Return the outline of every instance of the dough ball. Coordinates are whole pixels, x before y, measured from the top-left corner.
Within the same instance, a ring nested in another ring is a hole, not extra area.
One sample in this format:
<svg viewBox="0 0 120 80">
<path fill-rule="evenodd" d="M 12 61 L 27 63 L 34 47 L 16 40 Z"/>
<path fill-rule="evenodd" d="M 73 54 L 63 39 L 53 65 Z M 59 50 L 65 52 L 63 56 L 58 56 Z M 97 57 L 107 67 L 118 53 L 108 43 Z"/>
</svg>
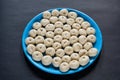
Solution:
<svg viewBox="0 0 120 80">
<path fill-rule="evenodd" d="M 51 22 L 47 19 L 42 19 L 41 21 L 41 25 L 44 26 L 45 26 Z"/>
<path fill-rule="evenodd" d="M 53 66 L 55 67 L 59 67 L 62 61 L 63 60 L 59 57 L 54 57 L 52 61 Z"/>
<path fill-rule="evenodd" d="M 51 16 L 53 17 L 49 17 L 51 18 L 49 19 L 51 23 L 54 23 L 58 21 L 58 18 L 55 16 Z"/>
<path fill-rule="evenodd" d="M 67 48 L 66 46 L 64 50 L 66 54 L 69 55 L 73 53 L 73 48 L 71 46 L 67 46 Z"/>
<path fill-rule="evenodd" d="M 38 61 L 40 61 L 42 59 L 43 55 L 41 52 L 37 51 L 33 52 L 32 56 L 33 60 Z"/>
<path fill-rule="evenodd" d="M 79 54 L 77 53 L 72 53 L 71 55 L 71 59 L 75 60 L 79 60 Z"/>
<path fill-rule="evenodd" d="M 52 62 L 52 57 L 48 55 L 46 55 L 42 57 L 42 64 L 46 66 L 50 65 Z"/>
<path fill-rule="evenodd" d="M 55 21 L 55 27 L 58 28 L 62 28 L 63 24 L 61 21 L 57 21 L 56 23 Z"/>
<path fill-rule="evenodd" d="M 61 23 L 66 23 L 67 19 L 65 16 L 59 16 L 59 21 L 63 22 Z"/>
<path fill-rule="evenodd" d="M 87 41 L 87 40 L 86 36 L 82 35 L 80 36 L 79 37 L 79 41 L 82 45 L 86 43 Z"/>
<path fill-rule="evenodd" d="M 53 31 L 55 29 L 55 25 L 51 24 L 47 24 L 45 27 L 46 30 L 49 31 Z"/>
<path fill-rule="evenodd" d="M 29 54 L 33 54 L 33 53 L 36 49 L 36 48 L 33 44 L 29 44 L 27 47 L 27 50 Z"/>
<path fill-rule="evenodd" d="M 61 48 L 61 44 L 59 42 L 55 42 L 54 44 L 53 42 L 53 48 L 56 50 Z"/>
<path fill-rule="evenodd" d="M 79 39 L 75 36 L 71 36 L 69 40 L 71 44 L 73 44 L 77 42 L 78 40 Z"/>
<path fill-rule="evenodd" d="M 71 31 L 70 29 L 70 34 L 73 36 L 78 36 L 79 33 L 77 29 L 72 29 Z"/>
<path fill-rule="evenodd" d="M 57 35 L 61 35 L 63 31 L 61 28 L 56 28 L 54 31 L 55 34 Z"/>
<path fill-rule="evenodd" d="M 46 54 L 52 56 L 54 56 L 55 52 L 55 49 L 52 47 L 48 47 L 46 50 Z"/>
<path fill-rule="evenodd" d="M 84 29 L 86 29 L 91 26 L 89 22 L 85 21 L 81 23 L 81 27 Z"/>
<path fill-rule="evenodd" d="M 43 53 L 44 51 L 45 53 L 46 47 L 44 44 L 37 44 L 36 46 L 36 50 L 37 50 Z"/>
<path fill-rule="evenodd" d="M 79 23 L 80 24 L 85 20 L 81 17 L 77 17 L 75 20 L 75 22 Z"/>
<path fill-rule="evenodd" d="M 93 47 L 92 43 L 90 42 L 86 42 L 84 45 L 84 49 L 88 50 Z"/>
<path fill-rule="evenodd" d="M 75 19 L 77 17 L 77 13 L 73 12 L 69 12 L 68 15 L 69 18 L 71 18 Z"/>
<path fill-rule="evenodd" d="M 34 38 L 30 37 L 28 37 L 25 39 L 25 43 L 28 45 L 29 44 L 34 44 L 35 42 Z"/>
<path fill-rule="evenodd" d="M 62 34 L 62 37 L 65 39 L 69 39 L 70 37 L 70 33 L 68 31 L 64 31 Z"/>
<path fill-rule="evenodd" d="M 57 49 L 56 54 L 56 56 L 61 57 L 63 57 L 65 53 L 63 49 Z"/>
<path fill-rule="evenodd" d="M 81 28 L 80 24 L 76 23 L 73 23 L 72 28 L 76 29 L 80 29 Z"/>
<path fill-rule="evenodd" d="M 53 38 L 54 36 L 54 32 L 50 31 L 49 30 L 46 34 L 46 37 L 49 38 Z"/>
<path fill-rule="evenodd" d="M 53 39 L 50 38 L 46 38 L 44 41 L 44 43 L 47 47 L 52 46 L 53 42 L 54 42 Z"/>
<path fill-rule="evenodd" d="M 68 10 L 66 9 L 61 9 L 60 11 L 60 15 L 63 16 L 67 16 L 68 14 Z"/>
<path fill-rule="evenodd" d="M 79 61 L 75 60 L 71 60 L 73 61 L 70 61 L 69 65 L 71 69 L 77 69 L 78 68 L 80 64 L 79 65 Z"/>
<path fill-rule="evenodd" d="M 74 19 L 70 18 L 67 19 L 67 24 L 72 25 L 74 25 L 72 24 L 76 21 Z"/>
<path fill-rule="evenodd" d="M 34 23 L 33 24 L 33 28 L 36 29 L 42 28 L 40 27 L 42 26 L 40 22 L 36 22 Z"/>
<path fill-rule="evenodd" d="M 79 56 L 88 55 L 88 53 L 86 49 L 81 49 L 79 52 Z"/>
<path fill-rule="evenodd" d="M 66 62 L 62 62 L 60 65 L 59 70 L 62 72 L 67 72 L 69 69 L 69 64 Z"/>
<path fill-rule="evenodd" d="M 31 37 L 35 37 L 37 35 L 37 31 L 35 29 L 31 29 L 29 32 L 29 34 Z"/>
<path fill-rule="evenodd" d="M 88 64 L 90 60 L 88 56 L 84 55 L 79 58 L 79 62 L 81 66 L 84 66 Z"/>
<path fill-rule="evenodd" d="M 35 43 L 38 44 L 39 43 L 43 43 L 44 41 L 44 37 L 40 36 L 36 36 L 38 37 L 35 37 Z"/>
<path fill-rule="evenodd" d="M 91 34 L 95 34 L 95 29 L 92 27 L 88 27 L 86 31 L 88 35 Z"/>
<path fill-rule="evenodd" d="M 43 14 L 43 18 L 49 19 L 51 17 L 51 13 L 48 11 L 44 11 Z"/>
<path fill-rule="evenodd" d="M 37 34 L 41 36 L 45 36 L 46 34 L 46 29 L 42 28 L 40 28 L 37 30 Z"/>
<path fill-rule="evenodd" d="M 79 29 L 79 34 L 82 35 L 86 36 L 87 34 L 85 29 Z"/>
<path fill-rule="evenodd" d="M 87 41 L 94 43 L 96 42 L 96 38 L 95 35 L 88 35 L 87 37 Z"/>
<path fill-rule="evenodd" d="M 82 44 L 78 43 L 74 43 L 73 45 L 73 49 L 75 52 L 79 52 L 80 50 L 81 48 L 82 50 Z"/>
<path fill-rule="evenodd" d="M 98 51 L 96 48 L 91 48 L 90 50 L 89 48 L 88 55 L 91 57 L 93 57 L 97 55 Z"/>
<path fill-rule="evenodd" d="M 65 62 L 69 63 L 71 61 L 71 57 L 67 55 L 65 55 L 62 57 L 62 61 Z"/>
<path fill-rule="evenodd" d="M 57 42 L 61 42 L 62 40 L 62 36 L 61 35 L 57 35 L 54 37 L 54 41 Z"/>
<path fill-rule="evenodd" d="M 66 31 L 70 31 L 71 30 L 71 26 L 69 24 L 65 24 L 63 27 L 63 30 Z"/>
<path fill-rule="evenodd" d="M 59 12 L 60 13 L 57 9 L 53 9 L 55 10 L 52 10 L 51 14 L 53 15 L 51 16 L 59 16 Z"/>
<path fill-rule="evenodd" d="M 63 48 L 65 48 L 65 47 L 70 45 L 70 41 L 69 41 L 66 39 L 64 39 L 64 41 L 63 39 L 61 43 Z"/>
</svg>

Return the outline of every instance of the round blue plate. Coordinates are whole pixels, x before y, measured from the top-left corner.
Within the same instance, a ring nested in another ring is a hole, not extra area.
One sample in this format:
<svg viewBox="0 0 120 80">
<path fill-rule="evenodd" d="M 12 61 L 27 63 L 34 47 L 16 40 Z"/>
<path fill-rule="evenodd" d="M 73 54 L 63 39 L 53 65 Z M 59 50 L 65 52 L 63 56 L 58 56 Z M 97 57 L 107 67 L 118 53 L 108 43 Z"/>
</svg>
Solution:
<svg viewBox="0 0 120 80">
<path fill-rule="evenodd" d="M 80 11 L 74 9 L 68 8 L 66 8 L 69 12 L 72 11 L 76 12 L 78 15 L 80 17 L 85 18 L 83 19 L 89 22 L 90 22 L 91 26 L 95 28 L 96 32 L 95 36 L 96 36 L 97 39 L 95 43 L 94 42 L 94 47 L 98 49 L 98 53 L 95 57 L 91 58 L 90 57 L 90 62 L 85 66 L 82 67 L 81 65 L 78 69 L 73 70 L 69 70 L 69 71 L 64 73 L 59 71 L 59 69 L 53 67 L 52 65 L 47 67 L 41 64 L 41 62 L 37 62 L 32 59 L 31 54 L 30 56 L 26 49 L 26 47 L 25 40 L 27 36 L 28 38 L 28 34 L 32 27 L 32 24 L 37 21 L 40 21 L 42 18 L 42 13 L 39 14 L 32 19 L 27 25 L 23 33 L 22 38 L 22 46 L 24 53 L 27 58 L 33 65 L 39 69 L 52 74 L 56 74 L 61 75 L 70 74 L 82 71 L 83 70 L 90 66 L 92 64 L 93 64 L 96 59 L 100 54 L 100 53 L 102 46 L 102 35 L 100 30 L 98 26 L 94 20 L 90 17 L 84 13 Z M 64 9 L 62 8 L 55 8 L 59 10 Z M 51 10 L 47 10 L 51 12 L 53 9 L 49 9 Z"/>
</svg>

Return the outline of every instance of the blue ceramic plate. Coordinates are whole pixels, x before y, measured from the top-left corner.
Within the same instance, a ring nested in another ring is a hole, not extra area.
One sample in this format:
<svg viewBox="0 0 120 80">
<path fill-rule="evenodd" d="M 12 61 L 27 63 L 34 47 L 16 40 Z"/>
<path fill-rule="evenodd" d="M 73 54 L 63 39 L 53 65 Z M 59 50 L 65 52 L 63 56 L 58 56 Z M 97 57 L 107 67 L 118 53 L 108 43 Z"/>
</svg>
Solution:
<svg viewBox="0 0 120 80">
<path fill-rule="evenodd" d="M 69 70 L 69 71 L 64 73 L 59 71 L 59 69 L 54 68 L 52 65 L 48 67 L 43 66 L 41 63 L 42 62 L 37 62 L 32 59 L 31 54 L 30 56 L 26 49 L 26 47 L 25 40 L 27 36 L 28 38 L 28 34 L 32 27 L 32 24 L 37 21 L 40 21 L 42 18 L 42 13 L 41 13 L 36 16 L 31 20 L 30 21 L 27 25 L 23 33 L 22 38 L 22 46 L 24 53 L 27 58 L 33 65 L 39 69 L 52 74 L 56 74 L 60 75 L 71 74 L 82 71 L 83 70 L 90 66 L 92 64 L 93 64 L 96 59 L 100 54 L 100 53 L 102 46 L 102 35 L 100 30 L 98 26 L 94 20 L 90 17 L 84 13 L 80 11 L 73 9 L 69 8 L 65 8 L 68 9 L 69 12 L 72 11 L 76 12 L 78 15 L 79 16 L 83 18 L 85 18 L 83 19 L 89 22 L 90 22 L 91 26 L 94 27 L 95 31 L 96 29 L 96 34 L 95 35 L 97 39 L 98 40 L 94 43 L 94 47 L 98 49 L 98 53 L 95 57 L 91 58 L 90 57 L 90 61 L 87 65 L 82 67 L 81 65 L 78 69 L 73 70 Z M 64 9 L 62 8 L 55 8 L 59 10 Z M 51 12 L 53 9 L 49 9 L 51 10 L 47 10 Z"/>
</svg>

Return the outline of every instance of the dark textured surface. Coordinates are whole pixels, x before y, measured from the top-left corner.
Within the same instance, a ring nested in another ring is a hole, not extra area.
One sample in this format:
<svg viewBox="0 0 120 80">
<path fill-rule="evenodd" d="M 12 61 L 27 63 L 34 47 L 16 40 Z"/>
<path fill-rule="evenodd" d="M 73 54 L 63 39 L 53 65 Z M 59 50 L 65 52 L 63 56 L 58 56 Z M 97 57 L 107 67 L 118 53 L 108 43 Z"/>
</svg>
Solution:
<svg viewBox="0 0 120 80">
<path fill-rule="evenodd" d="M 0 80 L 120 80 L 120 75 L 119 77 L 120 71 L 120 35 L 119 37 L 120 31 L 120 19 L 119 21 L 120 15 L 120 4 L 119 6 L 120 1 L 118 0 L 0 0 Z M 44 11 L 51 8 L 55 8 L 57 7 L 67 7 L 77 9 L 86 13 L 90 16 L 97 22 L 100 27 L 103 34 L 104 45 L 99 59 L 96 62 L 96 63 L 83 72 L 71 75 L 65 76 L 56 76 L 48 74 L 38 70 L 27 61 L 24 56 L 21 47 L 21 39 L 22 33 L 26 25 L 30 19 L 31 19 L 40 12 Z"/>
</svg>

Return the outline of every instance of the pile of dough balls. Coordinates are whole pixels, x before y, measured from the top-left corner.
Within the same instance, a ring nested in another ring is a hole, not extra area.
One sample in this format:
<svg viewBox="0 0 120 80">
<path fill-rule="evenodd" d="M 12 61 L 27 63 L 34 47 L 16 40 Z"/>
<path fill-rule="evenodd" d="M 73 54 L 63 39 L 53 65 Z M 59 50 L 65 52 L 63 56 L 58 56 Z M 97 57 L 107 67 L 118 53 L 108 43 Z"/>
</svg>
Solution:
<svg viewBox="0 0 120 80">
<path fill-rule="evenodd" d="M 55 9 L 50 12 L 48 11 L 43 12 L 43 18 L 38 22 L 34 22 L 32 26 L 34 27 L 29 31 L 29 35 L 26 39 L 25 42 L 27 46 L 27 48 L 26 48 L 28 52 L 32 57 L 33 60 L 38 62 L 41 61 L 41 63 L 45 66 L 49 66 L 51 65 L 55 67 L 56 68 L 60 68 L 58 69 L 62 72 L 66 72 L 70 70 L 71 69 L 76 69 L 80 67 L 80 66 L 84 66 L 88 64 L 90 60 L 90 58 L 96 56 L 98 52 L 98 50 L 97 49 L 93 47 L 93 45 L 96 41 L 95 30 L 88 21 L 85 21 L 82 17 L 78 16 L 76 12 L 72 11 L 70 13 L 67 9 L 63 9 L 59 10 Z"/>
</svg>

